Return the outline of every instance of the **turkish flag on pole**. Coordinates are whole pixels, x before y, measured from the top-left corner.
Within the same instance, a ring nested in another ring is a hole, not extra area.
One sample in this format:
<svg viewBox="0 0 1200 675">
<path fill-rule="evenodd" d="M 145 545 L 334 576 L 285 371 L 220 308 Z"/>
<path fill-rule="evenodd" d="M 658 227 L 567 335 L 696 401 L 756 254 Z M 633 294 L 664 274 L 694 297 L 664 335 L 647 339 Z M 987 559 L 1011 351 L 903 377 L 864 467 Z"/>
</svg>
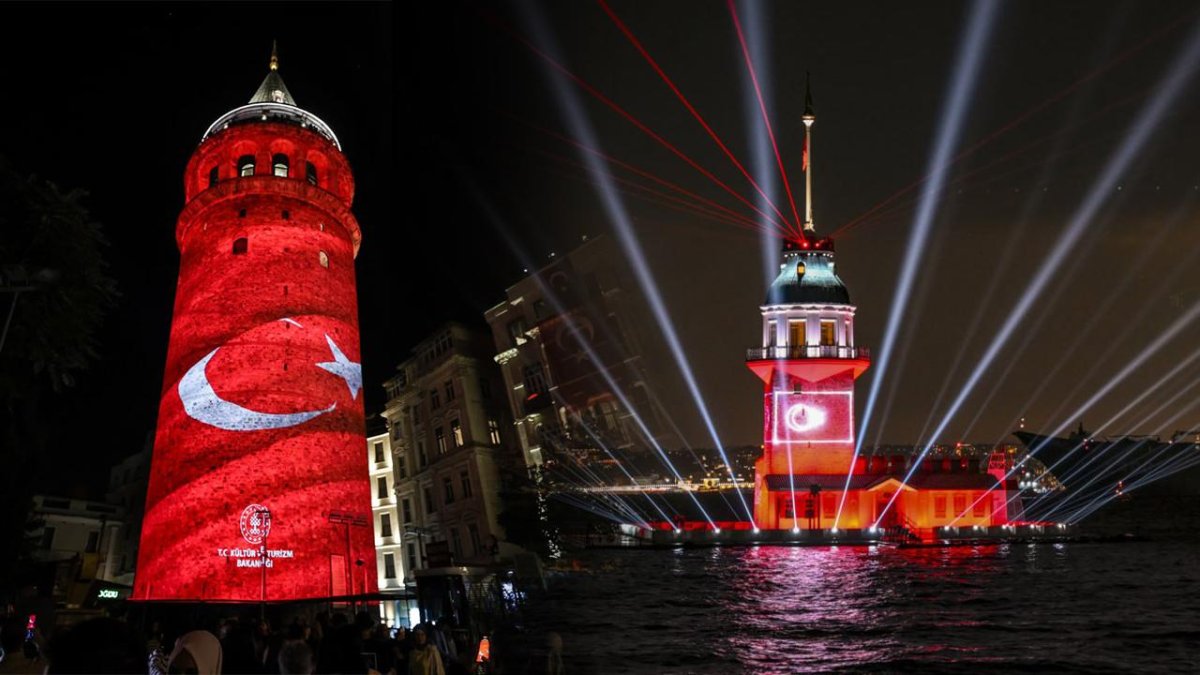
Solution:
<svg viewBox="0 0 1200 675">
<path fill-rule="evenodd" d="M 809 164 L 809 137 L 806 132 L 802 149 L 802 172 L 807 172 Z"/>
</svg>

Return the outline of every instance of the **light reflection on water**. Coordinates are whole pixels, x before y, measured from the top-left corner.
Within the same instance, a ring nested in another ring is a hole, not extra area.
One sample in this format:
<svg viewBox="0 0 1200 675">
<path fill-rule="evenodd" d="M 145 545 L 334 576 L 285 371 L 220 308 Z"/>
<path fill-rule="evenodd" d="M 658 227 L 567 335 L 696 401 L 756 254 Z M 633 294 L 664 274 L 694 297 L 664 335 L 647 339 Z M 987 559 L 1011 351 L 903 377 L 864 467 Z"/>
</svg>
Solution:
<svg viewBox="0 0 1200 675">
<path fill-rule="evenodd" d="M 1194 532 L 1183 538 L 1160 538 L 1146 543 L 1029 545 L 1015 544 L 931 549 L 768 547 L 586 552 L 583 563 L 597 570 L 603 564 L 610 571 L 566 576 L 552 580 L 552 604 L 531 620 L 562 635 L 572 673 L 782 673 L 837 669 L 887 671 L 1063 670 L 1081 672 L 1136 670 L 1200 672 L 1200 545 Z"/>
</svg>

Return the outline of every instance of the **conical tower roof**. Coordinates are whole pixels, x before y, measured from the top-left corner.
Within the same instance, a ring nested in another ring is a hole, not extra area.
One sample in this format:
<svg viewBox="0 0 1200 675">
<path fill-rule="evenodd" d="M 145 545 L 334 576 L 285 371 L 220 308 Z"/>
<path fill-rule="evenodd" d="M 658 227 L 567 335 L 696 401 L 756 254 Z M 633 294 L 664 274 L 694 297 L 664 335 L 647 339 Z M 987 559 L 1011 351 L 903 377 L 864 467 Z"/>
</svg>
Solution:
<svg viewBox="0 0 1200 675">
<path fill-rule="evenodd" d="M 273 41 L 269 72 L 248 103 L 277 103 L 297 106 L 278 71 L 277 45 Z"/>
<path fill-rule="evenodd" d="M 232 110 L 218 118 L 206 131 L 202 140 L 234 124 L 265 122 L 269 121 L 296 124 L 312 130 L 328 139 L 340 150 L 341 146 L 332 130 L 327 124 L 311 113 L 299 107 L 293 98 L 279 73 L 279 61 L 276 48 L 273 43 L 269 72 L 248 103 Z"/>
</svg>

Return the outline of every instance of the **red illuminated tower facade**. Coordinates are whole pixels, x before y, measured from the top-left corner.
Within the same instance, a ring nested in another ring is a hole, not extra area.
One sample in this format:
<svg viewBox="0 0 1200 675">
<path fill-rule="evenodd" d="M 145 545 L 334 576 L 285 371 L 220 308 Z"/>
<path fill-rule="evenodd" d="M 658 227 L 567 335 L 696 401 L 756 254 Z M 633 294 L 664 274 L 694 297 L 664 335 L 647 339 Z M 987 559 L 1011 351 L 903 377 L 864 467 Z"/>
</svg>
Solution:
<svg viewBox="0 0 1200 675">
<path fill-rule="evenodd" d="M 756 462 L 754 493 L 754 525 L 763 530 L 822 530 L 836 535 L 840 529 L 866 531 L 870 537 L 898 526 L 926 539 L 940 527 L 988 527 L 1007 523 L 1004 488 L 996 489 L 998 475 L 971 471 L 967 459 L 946 459 L 913 467 L 911 456 L 855 458 L 854 384 L 870 365 L 869 352 L 855 343 L 854 321 L 856 308 L 836 270 L 834 240 L 817 236 L 812 217 L 812 163 L 811 130 L 815 119 L 810 96 L 806 93 L 804 167 L 806 175 L 806 213 L 802 233 L 785 241 L 780 268 L 762 308 L 762 346 L 748 351 L 747 365 L 763 381 L 764 425 L 763 455 Z"/>
<path fill-rule="evenodd" d="M 854 382 L 869 366 L 868 352 L 854 343 L 854 312 L 847 290 L 836 273 L 833 240 L 815 238 L 810 227 L 807 237 L 785 243 L 779 275 L 771 286 L 763 307 L 763 347 L 749 350 L 748 365 L 764 382 L 764 455 L 756 462 L 754 521 L 762 529 L 814 529 L 831 527 L 854 451 Z"/>
<path fill-rule="evenodd" d="M 281 77 L 273 53 L 268 74 L 248 104 L 229 111 L 210 126 L 185 168 L 185 204 L 175 228 L 180 267 L 134 591 L 139 600 L 254 601 L 329 597 L 375 591 L 374 551 L 368 466 L 361 450 L 364 428 L 354 260 L 361 241 L 360 227 L 350 210 L 355 180 L 335 134 L 322 120 L 297 106 Z"/>
</svg>

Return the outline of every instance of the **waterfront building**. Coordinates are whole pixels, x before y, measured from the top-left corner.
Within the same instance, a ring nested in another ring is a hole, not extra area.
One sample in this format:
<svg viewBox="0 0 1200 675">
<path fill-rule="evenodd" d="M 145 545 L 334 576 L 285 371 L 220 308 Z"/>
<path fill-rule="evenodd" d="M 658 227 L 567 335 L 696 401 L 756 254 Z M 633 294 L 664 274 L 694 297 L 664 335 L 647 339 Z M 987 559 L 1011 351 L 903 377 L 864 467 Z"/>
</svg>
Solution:
<svg viewBox="0 0 1200 675">
<path fill-rule="evenodd" d="M 811 136 L 815 115 L 807 95 L 805 125 L 806 208 L 802 230 L 784 239 L 780 269 L 762 306 L 762 345 L 747 351 L 747 366 L 763 381 L 764 437 L 763 453 L 756 463 L 752 528 L 812 530 L 891 528 L 902 527 L 923 537 L 948 524 L 966 527 L 1007 524 L 1005 488 L 996 489 L 998 475 L 971 470 L 966 457 L 914 465 L 911 456 L 855 455 L 854 382 L 870 367 L 870 352 L 855 341 L 855 307 L 837 271 L 833 238 L 818 236 L 813 222 L 811 176 Z"/>
<path fill-rule="evenodd" d="M 272 52 L 268 73 L 249 101 L 220 116 L 203 134 L 187 165 L 183 182 L 185 203 L 175 229 L 180 265 L 133 596 L 139 600 L 204 601 L 277 601 L 374 593 L 377 576 L 368 572 L 375 556 L 371 517 L 371 487 L 362 447 L 364 432 L 355 267 L 362 231 L 350 209 L 356 184 L 338 138 L 324 121 L 299 106 L 280 76 L 278 60 Z"/>
<path fill-rule="evenodd" d="M 415 585 L 417 570 L 455 565 L 488 565 L 517 551 L 507 541 L 498 520 L 500 512 L 500 464 L 517 456 L 511 440 L 511 419 L 504 407 L 502 381 L 491 356 L 491 346 L 487 336 L 452 321 L 412 348 L 412 356 L 397 367 L 397 374 L 384 384 L 388 399 L 383 413 L 394 457 L 395 504 L 399 515 L 392 539 L 403 542 L 400 564 L 406 585 Z"/>
<path fill-rule="evenodd" d="M 628 272 L 619 263 L 623 258 L 608 237 L 594 237 L 506 288 L 506 299 L 484 312 L 492 334 L 508 404 L 516 423 L 516 431 L 527 466 L 536 467 L 546 462 L 551 450 L 596 448 L 601 445 L 611 450 L 646 452 L 650 446 L 642 425 L 660 443 L 668 442 L 667 416 L 649 382 L 645 343 L 639 327 L 653 325 L 636 295 L 628 293 Z M 625 400 L 613 388 L 615 382 Z M 632 417 L 636 412 L 642 424 Z"/>
</svg>

